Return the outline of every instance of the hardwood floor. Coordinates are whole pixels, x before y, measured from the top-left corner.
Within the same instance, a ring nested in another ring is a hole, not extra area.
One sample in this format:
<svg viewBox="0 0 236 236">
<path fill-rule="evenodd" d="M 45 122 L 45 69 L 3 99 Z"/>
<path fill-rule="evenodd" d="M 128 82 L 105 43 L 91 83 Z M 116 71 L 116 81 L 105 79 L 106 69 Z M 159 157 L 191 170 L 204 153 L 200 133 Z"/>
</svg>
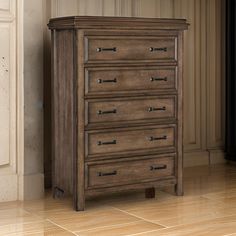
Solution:
<svg viewBox="0 0 236 236">
<path fill-rule="evenodd" d="M 145 192 L 132 192 L 102 196 L 88 200 L 86 204 L 87 208 L 85 212 L 76 212 L 72 210 L 72 205 L 69 199 L 57 200 L 53 200 L 50 193 L 47 193 L 45 199 L 35 201 L 0 203 L 0 235 L 29 235 L 33 236 L 44 235 L 52 235 L 59 236 L 63 235 L 96 236 L 121 236 L 126 235 L 157 236 L 161 235 L 170 236 L 192 236 L 199 235 L 203 236 L 236 235 L 236 166 L 231 165 L 216 165 L 209 167 L 197 167 L 185 169 L 184 181 L 185 193 L 184 197 L 177 197 L 172 194 L 172 189 L 166 189 L 156 191 L 156 199 L 145 199 Z"/>
</svg>

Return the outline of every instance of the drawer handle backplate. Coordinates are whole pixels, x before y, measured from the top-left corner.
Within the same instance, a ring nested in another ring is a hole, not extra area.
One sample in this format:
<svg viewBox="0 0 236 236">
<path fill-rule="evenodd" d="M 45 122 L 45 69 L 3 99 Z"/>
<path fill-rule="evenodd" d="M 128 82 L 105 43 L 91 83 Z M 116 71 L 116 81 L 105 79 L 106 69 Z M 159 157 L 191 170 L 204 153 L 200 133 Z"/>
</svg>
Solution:
<svg viewBox="0 0 236 236">
<path fill-rule="evenodd" d="M 98 52 L 108 51 L 115 52 L 117 51 L 117 48 L 116 47 L 108 48 L 103 48 L 99 47 L 95 50 Z"/>
<path fill-rule="evenodd" d="M 111 110 L 103 111 L 101 110 L 97 111 L 98 116 L 99 115 L 110 114 L 116 114 L 117 112 L 117 110 L 115 109 Z"/>
<path fill-rule="evenodd" d="M 152 136 L 148 138 L 149 141 L 153 141 L 162 140 L 166 140 L 167 138 L 167 136 L 165 135 L 161 137 L 154 137 Z"/>
<path fill-rule="evenodd" d="M 159 107 L 157 108 L 153 107 L 149 107 L 148 110 L 148 112 L 159 111 L 166 111 L 166 107 L 164 105 L 163 107 Z"/>
<path fill-rule="evenodd" d="M 167 167 L 167 165 L 159 165 L 155 166 L 150 166 L 150 169 L 151 171 L 156 170 L 166 169 Z"/>
<path fill-rule="evenodd" d="M 117 171 L 112 171 L 114 172 L 101 173 L 103 172 L 98 172 L 98 175 L 99 177 L 104 176 L 110 176 L 118 174 L 117 173 Z"/>
<path fill-rule="evenodd" d="M 116 78 L 109 80 L 99 79 L 98 78 L 97 83 L 101 83 L 99 84 L 104 83 L 116 83 L 117 81 L 117 79 Z"/>
<path fill-rule="evenodd" d="M 167 81 L 167 77 L 162 77 L 164 78 L 159 77 L 155 78 L 156 77 L 151 77 L 150 80 L 151 82 L 156 81 Z"/>
<path fill-rule="evenodd" d="M 158 48 L 152 47 L 150 47 L 149 50 L 151 52 L 158 51 L 162 51 L 167 52 L 167 47 Z"/>
<path fill-rule="evenodd" d="M 115 140 L 106 142 L 99 141 L 98 140 L 97 145 L 101 146 L 102 145 L 114 145 L 118 142 Z"/>
</svg>

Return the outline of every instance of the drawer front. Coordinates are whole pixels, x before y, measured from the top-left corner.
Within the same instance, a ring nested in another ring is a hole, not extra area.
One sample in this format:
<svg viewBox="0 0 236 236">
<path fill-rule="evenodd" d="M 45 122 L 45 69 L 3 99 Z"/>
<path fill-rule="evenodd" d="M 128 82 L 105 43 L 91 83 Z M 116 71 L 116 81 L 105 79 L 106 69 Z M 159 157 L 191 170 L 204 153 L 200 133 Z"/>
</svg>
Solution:
<svg viewBox="0 0 236 236">
<path fill-rule="evenodd" d="M 136 183 L 141 181 L 145 181 L 158 179 L 174 175 L 174 159 L 173 155 L 168 157 L 158 158 L 138 160 L 132 161 L 124 161 L 114 162 L 102 164 L 87 164 L 87 176 L 86 187 L 88 188 L 106 186 L 111 186 Z"/>
<path fill-rule="evenodd" d="M 176 67 L 171 67 L 167 68 L 130 68 L 126 69 L 122 68 L 117 68 L 87 69 L 85 75 L 86 73 L 85 82 L 85 94 L 95 94 L 125 92 L 135 91 L 154 90 L 176 90 L 177 86 L 177 80 L 176 78 L 177 74 Z"/>
<path fill-rule="evenodd" d="M 109 36 L 103 37 L 95 37 L 92 36 L 85 38 L 86 50 L 86 56 L 85 60 L 89 62 L 92 61 L 106 61 L 135 60 L 164 60 L 177 61 L 177 38 L 173 37 L 118 37 L 120 36 L 114 37 Z"/>
<path fill-rule="evenodd" d="M 133 130 L 129 130 L 107 131 L 102 132 L 94 131 L 86 132 L 87 145 L 86 148 L 86 155 L 89 157 L 95 155 L 102 156 L 126 152 L 138 151 L 143 150 L 147 152 L 151 149 L 158 149 L 170 147 L 174 148 L 175 144 L 174 138 L 175 136 L 175 125 L 172 125 L 172 127 L 157 127 L 145 128 Z"/>
<path fill-rule="evenodd" d="M 86 124 L 102 123 L 108 124 L 112 122 L 132 121 L 139 120 L 144 120 L 166 118 L 175 118 L 175 104 L 176 104 L 174 95 L 173 97 L 163 98 L 136 99 L 132 99 L 108 100 L 110 101 L 103 100 L 95 101 L 91 100 L 86 102 L 86 111 L 87 115 L 86 120 Z"/>
</svg>

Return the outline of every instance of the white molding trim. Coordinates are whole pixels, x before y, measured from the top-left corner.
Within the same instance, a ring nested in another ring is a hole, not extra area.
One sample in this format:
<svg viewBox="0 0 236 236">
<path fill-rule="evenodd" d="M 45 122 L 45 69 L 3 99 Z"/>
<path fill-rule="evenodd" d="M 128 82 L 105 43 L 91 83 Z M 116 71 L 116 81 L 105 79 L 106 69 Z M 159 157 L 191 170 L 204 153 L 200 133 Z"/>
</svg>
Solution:
<svg viewBox="0 0 236 236">
<path fill-rule="evenodd" d="M 137 17 L 141 15 L 141 0 L 132 0 L 132 16 Z"/>
<path fill-rule="evenodd" d="M 19 176 L 19 181 L 18 181 L 23 187 L 22 195 L 20 196 L 19 200 L 30 200 L 39 199 L 44 197 L 44 174 L 40 173 L 35 174 L 23 175 Z"/>
<path fill-rule="evenodd" d="M 208 150 L 209 152 L 209 157 L 210 163 L 211 165 L 216 164 L 222 164 L 227 162 L 227 160 L 225 158 L 225 152 L 223 150 L 219 149 L 211 149 L 213 150 Z"/>
<path fill-rule="evenodd" d="M 209 156 L 209 152 L 207 151 L 198 151 L 194 152 L 184 152 L 184 167 L 200 166 L 205 165 L 209 165 L 210 163 Z"/>
<path fill-rule="evenodd" d="M 19 200 L 23 200 L 24 194 L 24 182 L 19 181 L 20 176 L 23 176 L 24 172 L 24 74 L 23 70 L 24 66 L 24 61 L 23 28 L 23 21 L 24 5 L 23 0 L 17 0 L 17 40 L 16 44 L 17 50 L 17 97 L 16 101 L 17 105 L 17 141 L 16 139 L 17 145 L 17 152 L 16 154 L 17 158 L 17 162 L 18 184 L 18 198 Z"/>
</svg>

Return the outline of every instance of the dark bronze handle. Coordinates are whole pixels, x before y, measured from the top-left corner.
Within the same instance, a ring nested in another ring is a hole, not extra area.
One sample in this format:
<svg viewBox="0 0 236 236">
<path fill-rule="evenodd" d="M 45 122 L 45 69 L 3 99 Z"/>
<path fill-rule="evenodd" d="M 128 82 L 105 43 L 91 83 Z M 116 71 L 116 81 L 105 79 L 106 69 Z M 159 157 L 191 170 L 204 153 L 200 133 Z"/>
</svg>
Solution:
<svg viewBox="0 0 236 236">
<path fill-rule="evenodd" d="M 165 135 L 161 137 L 154 137 L 152 136 L 148 138 L 150 142 L 151 141 L 162 140 L 166 140 L 167 138 L 167 136 Z"/>
<path fill-rule="evenodd" d="M 166 52 L 167 51 L 167 47 L 157 48 L 151 47 L 149 48 L 150 52 L 158 51 L 162 51 Z"/>
<path fill-rule="evenodd" d="M 116 47 L 110 48 L 102 48 L 100 47 L 96 49 L 97 52 L 108 51 L 116 52 L 117 48 L 116 50 Z"/>
<path fill-rule="evenodd" d="M 100 145 L 98 146 L 103 145 L 115 145 L 117 143 L 116 140 L 114 140 L 112 141 L 105 142 L 99 141 L 98 140 L 97 145 Z"/>
<path fill-rule="evenodd" d="M 97 113 L 98 115 L 109 114 L 113 114 L 117 113 L 117 110 L 115 109 L 112 110 L 104 111 L 99 110 Z"/>
<path fill-rule="evenodd" d="M 113 171 L 113 172 L 104 173 L 100 172 L 99 171 L 98 176 L 110 176 L 118 174 L 117 173 L 117 171 Z"/>
<path fill-rule="evenodd" d="M 150 169 L 151 171 L 156 170 L 166 169 L 167 167 L 167 165 L 159 165 L 155 166 L 150 166 Z"/>
<path fill-rule="evenodd" d="M 148 110 L 148 112 L 159 111 L 165 111 L 166 109 L 166 107 L 164 106 L 162 107 L 157 108 L 153 107 L 149 107 Z"/>
<path fill-rule="evenodd" d="M 150 81 L 154 82 L 152 81 L 167 81 L 167 77 L 162 77 L 164 78 L 158 77 L 156 78 L 152 77 L 151 76 Z"/>
<path fill-rule="evenodd" d="M 115 77 L 114 79 L 108 80 L 98 79 L 97 82 L 100 83 L 116 83 L 117 81 L 117 80 Z"/>
</svg>

